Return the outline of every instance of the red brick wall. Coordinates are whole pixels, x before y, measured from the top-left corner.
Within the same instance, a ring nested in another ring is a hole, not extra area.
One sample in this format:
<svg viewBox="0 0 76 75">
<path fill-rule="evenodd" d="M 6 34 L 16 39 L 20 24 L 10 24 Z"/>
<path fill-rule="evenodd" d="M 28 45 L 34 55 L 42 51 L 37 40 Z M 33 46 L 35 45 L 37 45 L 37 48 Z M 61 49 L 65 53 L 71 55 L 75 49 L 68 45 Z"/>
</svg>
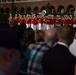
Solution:
<svg viewBox="0 0 76 75">
<path fill-rule="evenodd" d="M 76 11 L 76 0 L 49 0 L 51 1 L 47 1 L 33 2 L 27 2 L 15 3 L 15 5 L 20 11 L 21 6 L 22 8 L 23 6 L 26 11 L 27 7 L 31 7 L 32 11 L 34 8 L 35 7 L 37 6 L 39 9 L 40 10 L 42 6 L 44 6 L 48 3 L 50 3 L 51 6 L 54 6 L 56 11 L 57 11 L 58 8 L 61 4 L 64 8 L 66 12 L 68 6 L 71 5 L 73 5 Z M 10 3 L 1 3 L 0 6 L 2 5 L 2 9 L 3 7 L 5 11 L 6 8 L 9 8 L 11 11 L 11 8 L 12 4 Z"/>
</svg>

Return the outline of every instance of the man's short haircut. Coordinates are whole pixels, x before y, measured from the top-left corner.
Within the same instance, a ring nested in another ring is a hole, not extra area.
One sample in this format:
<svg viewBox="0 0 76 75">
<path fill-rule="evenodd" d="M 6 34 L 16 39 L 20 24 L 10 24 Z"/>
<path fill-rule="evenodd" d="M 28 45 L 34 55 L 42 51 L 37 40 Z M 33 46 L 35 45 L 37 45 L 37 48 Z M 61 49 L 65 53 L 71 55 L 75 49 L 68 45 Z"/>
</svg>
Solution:
<svg viewBox="0 0 76 75">
<path fill-rule="evenodd" d="M 58 37 L 62 39 L 67 40 L 75 35 L 75 32 L 73 27 L 68 25 L 69 26 L 65 26 L 61 27 L 58 33 Z"/>
</svg>

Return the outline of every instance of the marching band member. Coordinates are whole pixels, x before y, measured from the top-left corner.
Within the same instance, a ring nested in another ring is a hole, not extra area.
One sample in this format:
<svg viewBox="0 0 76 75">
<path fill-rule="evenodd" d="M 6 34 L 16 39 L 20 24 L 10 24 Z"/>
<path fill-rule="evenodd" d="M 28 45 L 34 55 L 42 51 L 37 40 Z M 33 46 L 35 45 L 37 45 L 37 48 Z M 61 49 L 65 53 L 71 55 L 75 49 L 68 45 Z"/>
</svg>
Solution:
<svg viewBox="0 0 76 75">
<path fill-rule="evenodd" d="M 60 16 L 61 15 L 57 15 L 57 16 L 55 20 L 55 25 L 60 27 L 62 24 L 62 20 Z"/>
<path fill-rule="evenodd" d="M 43 17 L 41 16 L 38 21 L 38 26 L 37 24 L 38 30 L 42 30 L 43 26 L 42 28 L 43 22 Z"/>
<path fill-rule="evenodd" d="M 55 23 L 55 18 L 53 14 L 51 17 L 51 28 L 53 28 Z"/>
<path fill-rule="evenodd" d="M 46 22 L 46 29 L 49 30 L 47 29 L 51 28 L 51 20 L 49 16 L 47 16 L 46 20 L 45 24 Z"/>
<path fill-rule="evenodd" d="M 10 16 L 8 20 L 10 25 L 10 23 L 11 23 L 13 19 L 12 14 L 10 14 Z"/>
<path fill-rule="evenodd" d="M 27 16 L 23 15 L 24 23 L 26 26 L 26 17 Z"/>
<path fill-rule="evenodd" d="M 31 28 L 34 30 L 38 29 L 37 28 L 37 23 L 38 25 L 37 20 L 35 16 L 31 19 Z"/>
<path fill-rule="evenodd" d="M 30 23 L 31 25 L 31 20 L 29 15 L 27 15 L 26 18 L 26 28 L 32 27 L 31 26 Z"/>
<path fill-rule="evenodd" d="M 69 25 L 69 18 L 67 14 L 64 19 L 64 25 Z"/>
<path fill-rule="evenodd" d="M 19 17 L 18 25 L 20 25 L 22 22 L 22 15 L 19 14 L 18 18 Z"/>
<path fill-rule="evenodd" d="M 14 19 L 18 22 L 19 22 L 19 18 L 16 13 Z"/>
<path fill-rule="evenodd" d="M 26 26 L 26 22 L 25 24 L 26 21 L 26 18 L 24 14 L 23 16 L 23 22 Z"/>
<path fill-rule="evenodd" d="M 76 16 L 75 14 L 73 21 L 73 27 L 76 27 Z"/>
<path fill-rule="evenodd" d="M 43 28 L 41 29 L 46 30 L 46 16 L 44 16 L 43 19 Z"/>
<path fill-rule="evenodd" d="M 69 17 L 69 25 L 73 25 L 73 19 L 71 14 Z"/>
<path fill-rule="evenodd" d="M 62 26 L 64 26 L 64 22 L 65 16 L 66 15 L 62 16 L 61 20 L 62 18 Z"/>
</svg>

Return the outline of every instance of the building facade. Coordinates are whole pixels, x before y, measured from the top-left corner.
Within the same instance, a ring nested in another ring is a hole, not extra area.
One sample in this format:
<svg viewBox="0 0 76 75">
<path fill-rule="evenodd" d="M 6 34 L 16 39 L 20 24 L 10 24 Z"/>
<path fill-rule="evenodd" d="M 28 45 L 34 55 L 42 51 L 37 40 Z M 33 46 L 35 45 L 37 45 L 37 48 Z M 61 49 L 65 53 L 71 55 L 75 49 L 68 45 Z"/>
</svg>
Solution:
<svg viewBox="0 0 76 75">
<path fill-rule="evenodd" d="M 76 9 L 76 0 L 0 0 L 0 12 L 5 13 L 11 13 L 11 11 L 14 5 L 14 8 L 15 12 L 20 12 L 25 13 L 23 12 L 30 13 L 30 12 L 33 13 L 38 13 L 43 10 L 46 10 L 46 6 L 47 8 L 48 6 L 51 13 L 57 12 L 61 13 L 68 12 L 70 13 L 75 11 Z"/>
</svg>

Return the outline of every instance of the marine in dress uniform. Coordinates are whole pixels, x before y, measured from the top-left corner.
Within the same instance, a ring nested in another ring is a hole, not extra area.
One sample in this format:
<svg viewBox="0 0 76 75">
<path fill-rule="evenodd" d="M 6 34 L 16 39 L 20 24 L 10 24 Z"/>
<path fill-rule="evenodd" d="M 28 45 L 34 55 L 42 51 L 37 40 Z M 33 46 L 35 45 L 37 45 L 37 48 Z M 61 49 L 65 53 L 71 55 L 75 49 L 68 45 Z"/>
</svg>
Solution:
<svg viewBox="0 0 76 75">
<path fill-rule="evenodd" d="M 41 16 L 38 21 L 38 25 L 37 26 L 38 30 L 42 30 L 43 26 L 43 17 Z"/>
<path fill-rule="evenodd" d="M 10 16 L 8 20 L 10 25 L 10 23 L 11 23 L 13 19 L 12 14 L 10 14 Z"/>
<path fill-rule="evenodd" d="M 29 16 L 27 16 L 26 19 L 26 28 L 32 27 L 31 26 L 31 20 Z"/>
</svg>

